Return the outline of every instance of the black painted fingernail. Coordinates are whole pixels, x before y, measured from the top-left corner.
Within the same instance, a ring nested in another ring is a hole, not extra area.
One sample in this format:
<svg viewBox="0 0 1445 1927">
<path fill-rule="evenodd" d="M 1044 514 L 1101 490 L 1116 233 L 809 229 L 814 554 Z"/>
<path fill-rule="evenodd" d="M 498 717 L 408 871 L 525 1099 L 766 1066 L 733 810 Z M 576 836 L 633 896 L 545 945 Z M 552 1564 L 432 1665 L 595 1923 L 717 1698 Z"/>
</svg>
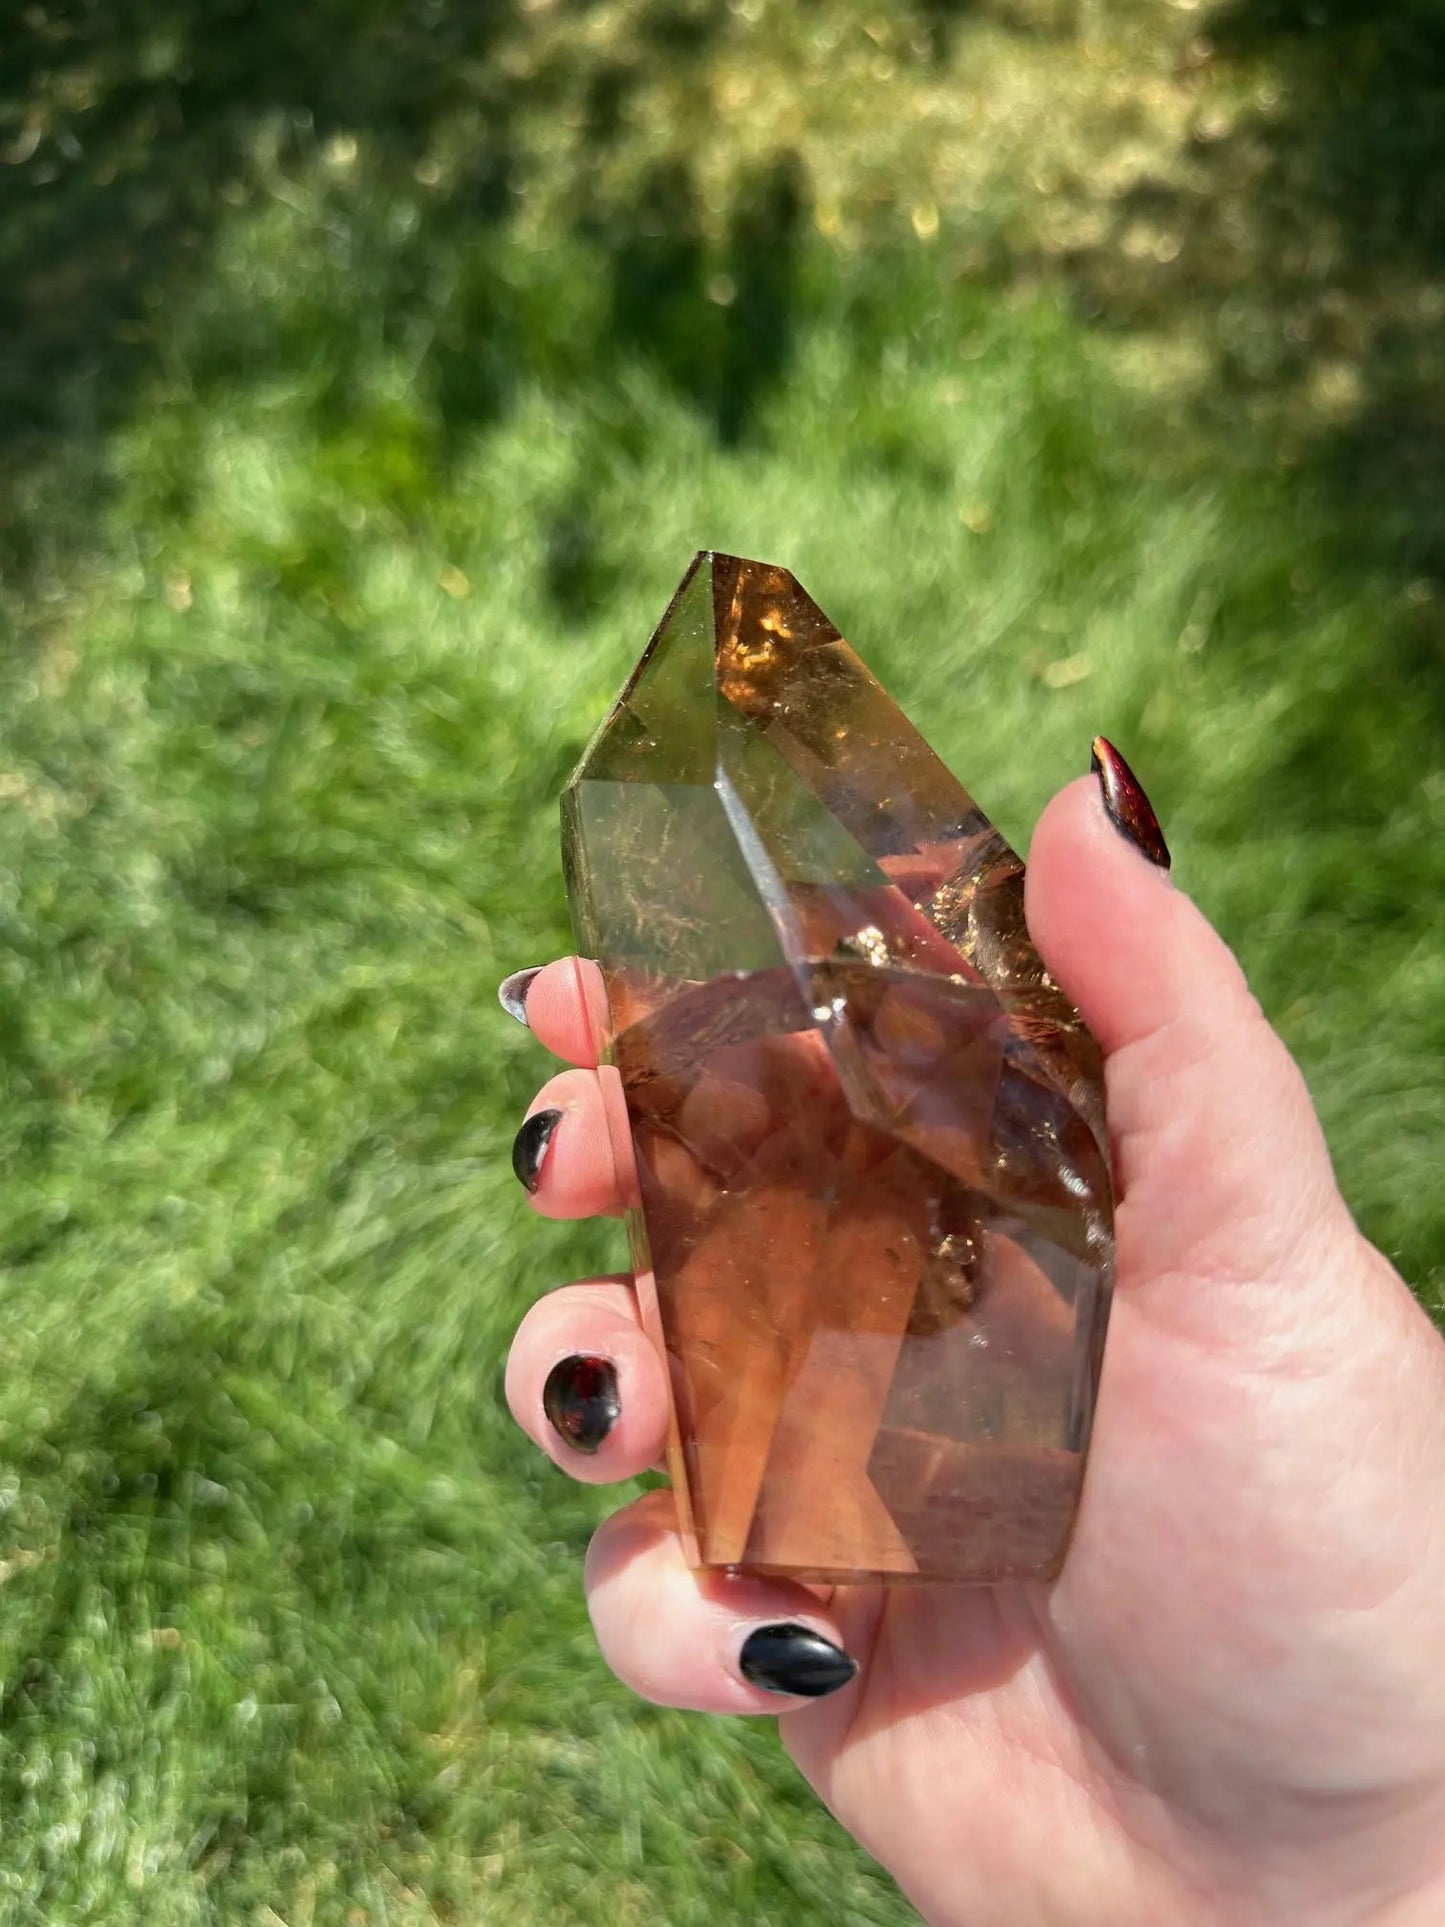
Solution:
<svg viewBox="0 0 1445 1927">
<path fill-rule="evenodd" d="M 570 1355 L 560 1360 L 549 1373 L 543 1388 L 543 1407 L 550 1424 L 571 1448 L 589 1455 L 595 1453 L 611 1431 L 621 1413 L 617 1374 L 612 1361 L 596 1355 Z"/>
<path fill-rule="evenodd" d="M 547 1149 L 564 1112 L 558 1109 L 544 1109 L 528 1117 L 517 1133 L 512 1148 L 512 1166 L 516 1176 L 530 1194 L 537 1190 Z"/>
<path fill-rule="evenodd" d="M 815 1631 L 795 1623 L 779 1623 L 756 1628 L 744 1641 L 740 1654 L 739 1667 L 744 1679 L 770 1692 L 789 1696 L 822 1697 L 847 1685 L 857 1673 L 857 1664 L 844 1650 Z"/>
<path fill-rule="evenodd" d="M 498 987 L 498 997 L 502 1007 L 513 1019 L 524 1026 L 529 1025 L 526 1010 L 526 997 L 533 981 L 540 973 L 543 966 L 535 966 L 516 971 L 507 976 Z"/>
<path fill-rule="evenodd" d="M 1108 816 L 1120 833 L 1152 863 L 1167 872 L 1171 866 L 1171 857 L 1157 818 L 1141 785 L 1120 752 L 1102 736 L 1095 736 L 1092 747 L 1091 769 L 1099 777 L 1104 803 Z"/>
</svg>

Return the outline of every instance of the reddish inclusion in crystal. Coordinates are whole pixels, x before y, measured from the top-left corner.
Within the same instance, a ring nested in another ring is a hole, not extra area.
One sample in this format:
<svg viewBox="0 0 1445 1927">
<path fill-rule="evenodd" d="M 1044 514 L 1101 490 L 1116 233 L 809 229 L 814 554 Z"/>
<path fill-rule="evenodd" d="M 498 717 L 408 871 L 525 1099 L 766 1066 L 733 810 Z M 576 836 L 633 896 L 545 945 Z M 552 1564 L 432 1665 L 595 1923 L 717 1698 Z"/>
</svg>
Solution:
<svg viewBox="0 0 1445 1927">
<path fill-rule="evenodd" d="M 564 853 L 579 950 L 601 966 L 606 1008 L 594 997 L 618 1168 L 636 1176 L 629 1221 L 644 1317 L 670 1368 L 674 1410 L 670 1461 L 684 1540 L 695 1563 L 841 1580 L 872 1576 L 987 1580 L 1055 1572 L 1074 1516 L 1096 1392 L 1112 1272 L 1112 1219 L 1098 1051 L 1077 1015 L 1049 980 L 1023 925 L 1021 862 L 787 571 L 720 554 L 699 555 L 564 796 Z"/>
</svg>

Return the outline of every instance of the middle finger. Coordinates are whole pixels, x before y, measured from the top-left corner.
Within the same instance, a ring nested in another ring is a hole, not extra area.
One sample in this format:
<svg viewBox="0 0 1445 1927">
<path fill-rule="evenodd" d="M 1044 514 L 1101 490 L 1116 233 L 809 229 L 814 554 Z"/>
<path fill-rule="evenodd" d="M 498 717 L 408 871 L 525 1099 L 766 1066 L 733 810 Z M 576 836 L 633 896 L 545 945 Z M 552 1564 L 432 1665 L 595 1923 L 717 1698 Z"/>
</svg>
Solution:
<svg viewBox="0 0 1445 1927">
<path fill-rule="evenodd" d="M 630 1148 L 624 1124 L 609 1120 L 609 1101 L 600 1078 L 616 1074 L 571 1068 L 550 1079 L 533 1101 L 513 1146 L 513 1168 L 539 1214 L 552 1218 L 567 1219 L 619 1214 L 630 1201 L 629 1186 L 618 1169 L 616 1147 Z"/>
</svg>

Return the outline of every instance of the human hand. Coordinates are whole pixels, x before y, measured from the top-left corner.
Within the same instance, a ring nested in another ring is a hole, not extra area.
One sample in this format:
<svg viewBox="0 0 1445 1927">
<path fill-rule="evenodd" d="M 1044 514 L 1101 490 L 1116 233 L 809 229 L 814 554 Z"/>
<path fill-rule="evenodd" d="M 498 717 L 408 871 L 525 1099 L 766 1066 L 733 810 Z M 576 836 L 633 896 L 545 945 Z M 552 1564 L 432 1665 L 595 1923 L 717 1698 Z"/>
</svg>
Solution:
<svg viewBox="0 0 1445 1927">
<path fill-rule="evenodd" d="M 1437 1661 L 1445 1581 L 1445 1346 L 1391 1266 L 1361 1238 L 1339 1194 L 1303 1081 L 1224 946 L 1191 903 L 1111 823 L 1095 781 L 1082 778 L 1048 805 L 1030 848 L 1026 907 L 1036 947 L 1103 1045 L 1116 1187 L 1117 1286 L 1084 1495 L 1068 1560 L 1053 1585 L 819 1588 L 687 1569 L 666 1492 L 648 1494 L 602 1526 L 587 1556 L 588 1599 L 603 1654 L 621 1679 L 651 1700 L 715 1712 L 778 1713 L 785 1745 L 833 1811 L 937 1924 L 1445 1921 L 1445 1675 Z M 630 1282 L 601 1279 L 552 1292 L 523 1321 L 508 1366 L 508 1397 L 518 1422 L 566 1472 L 591 1482 L 625 1479 L 658 1462 L 667 1430 L 666 1370 L 640 1328 Z M 575 1065 L 543 1087 L 519 1136 L 517 1164 L 545 1216 L 614 1212 L 622 1201 L 576 971 L 564 961 L 525 986 L 525 1017 L 542 1042 Z M 1131 812 L 1106 755 L 1116 820 L 1150 825 L 1147 804 Z"/>
</svg>

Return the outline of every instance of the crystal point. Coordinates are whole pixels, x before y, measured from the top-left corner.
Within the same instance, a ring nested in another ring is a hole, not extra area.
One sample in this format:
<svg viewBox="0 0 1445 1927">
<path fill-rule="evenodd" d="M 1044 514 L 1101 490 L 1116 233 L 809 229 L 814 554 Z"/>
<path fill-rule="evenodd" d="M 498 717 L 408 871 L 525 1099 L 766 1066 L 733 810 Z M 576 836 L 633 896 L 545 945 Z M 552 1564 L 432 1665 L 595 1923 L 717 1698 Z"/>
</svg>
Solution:
<svg viewBox="0 0 1445 1927">
<path fill-rule="evenodd" d="M 1112 1274 L 1112 1210 L 1098 1050 L 1079 1017 L 1047 976 L 1023 922 L 1023 864 L 786 569 L 707 552 L 698 556 L 563 796 L 564 858 L 579 950 L 600 967 L 603 996 L 587 980 L 617 1161 L 632 1195 L 629 1223 L 644 1321 L 669 1366 L 674 1402 L 669 1459 L 684 1541 L 693 1563 L 840 1581 L 874 1577 L 994 1581 L 1057 1571 L 1076 1509 L 1099 1374 Z"/>
</svg>

